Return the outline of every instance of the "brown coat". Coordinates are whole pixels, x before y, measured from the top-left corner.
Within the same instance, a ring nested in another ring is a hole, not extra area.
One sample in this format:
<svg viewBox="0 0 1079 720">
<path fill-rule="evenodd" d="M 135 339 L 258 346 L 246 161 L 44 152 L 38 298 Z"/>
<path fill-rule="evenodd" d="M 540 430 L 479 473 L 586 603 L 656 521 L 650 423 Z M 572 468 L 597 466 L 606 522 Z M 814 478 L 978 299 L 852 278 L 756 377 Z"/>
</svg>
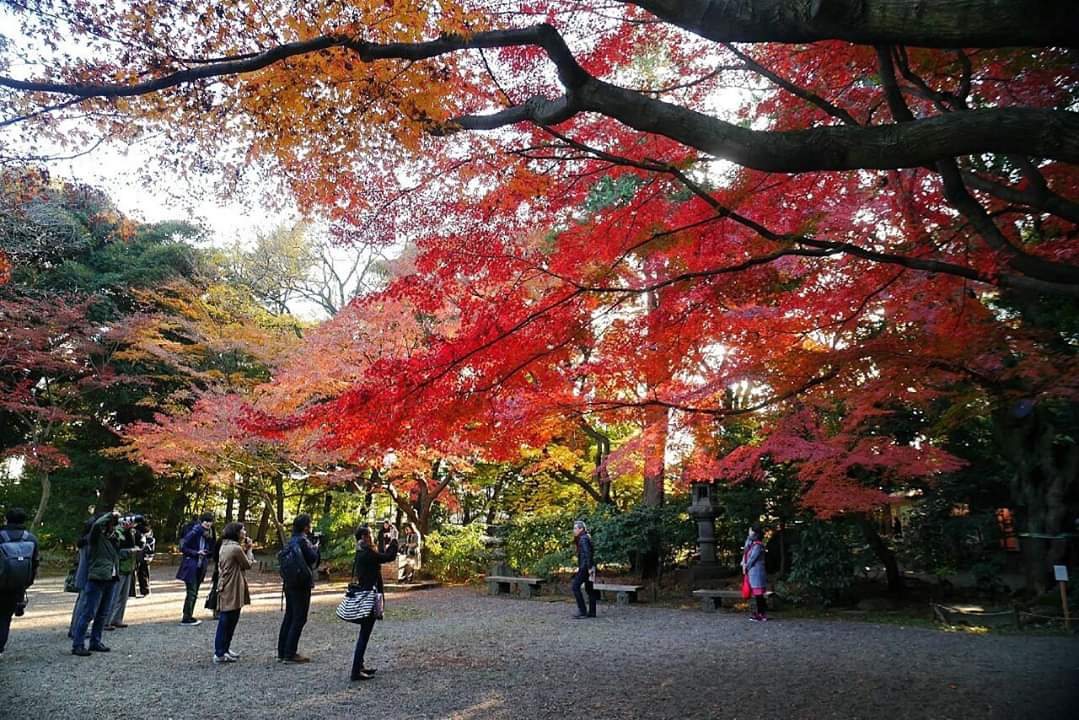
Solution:
<svg viewBox="0 0 1079 720">
<path fill-rule="evenodd" d="M 251 600 L 245 573 L 253 564 L 253 558 L 244 552 L 241 546 L 233 540 L 226 540 L 221 544 L 218 563 L 219 576 L 218 587 L 218 610 L 222 612 L 240 609 L 245 605 L 250 604 Z"/>
</svg>

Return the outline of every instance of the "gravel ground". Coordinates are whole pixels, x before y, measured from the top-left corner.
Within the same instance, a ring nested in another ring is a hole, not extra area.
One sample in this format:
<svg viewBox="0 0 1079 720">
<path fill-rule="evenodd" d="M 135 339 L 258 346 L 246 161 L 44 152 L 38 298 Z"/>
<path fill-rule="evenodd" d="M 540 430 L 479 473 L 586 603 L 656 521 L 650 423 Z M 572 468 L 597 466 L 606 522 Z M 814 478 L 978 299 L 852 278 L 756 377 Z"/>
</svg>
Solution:
<svg viewBox="0 0 1079 720">
<path fill-rule="evenodd" d="M 309 665 L 285 666 L 274 663 L 279 598 L 269 576 L 253 575 L 254 605 L 243 610 L 233 647 L 244 656 L 236 665 L 211 665 L 213 620 L 191 629 L 177 626 L 183 588 L 161 570 L 151 596 L 128 603 L 129 628 L 104 634 L 113 652 L 82 659 L 71 655 L 66 629 L 74 596 L 62 593 L 60 578 L 43 579 L 33 590 L 27 616 L 15 620 L 7 652 L 0 661 L 0 716 L 53 720 L 150 716 L 154 720 L 201 718 L 412 718 L 867 718 L 893 720 L 904 718 L 1070 718 L 1079 716 L 1079 640 L 1060 637 L 981 636 L 854 622 L 777 619 L 758 625 L 735 613 L 706 614 L 693 610 L 602 605 L 598 620 L 573 622 L 570 603 L 490 598 L 471 588 L 449 588 L 389 596 L 386 620 L 376 626 L 367 663 L 382 670 L 373 681 L 350 684 L 347 679 L 356 629 L 332 616 L 340 591 L 330 587 L 318 588 L 299 650 L 314 657 Z"/>
</svg>

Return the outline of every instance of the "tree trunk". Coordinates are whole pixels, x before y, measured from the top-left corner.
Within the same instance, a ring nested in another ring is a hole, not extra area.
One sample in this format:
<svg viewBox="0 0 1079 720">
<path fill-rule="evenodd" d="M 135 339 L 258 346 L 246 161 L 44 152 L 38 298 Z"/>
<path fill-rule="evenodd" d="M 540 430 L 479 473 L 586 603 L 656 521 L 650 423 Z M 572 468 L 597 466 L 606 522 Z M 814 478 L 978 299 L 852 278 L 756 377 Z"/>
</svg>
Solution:
<svg viewBox="0 0 1079 720">
<path fill-rule="evenodd" d="M 275 477 L 274 484 L 276 508 L 276 520 L 279 525 L 283 525 L 284 521 L 284 503 L 285 499 L 284 488 L 284 478 L 281 473 L 277 473 Z"/>
<path fill-rule="evenodd" d="M 48 471 L 43 471 L 41 475 L 41 487 L 42 485 L 40 500 L 31 525 L 32 528 L 40 527 L 51 495 L 51 480 Z"/>
<path fill-rule="evenodd" d="M 234 510 L 235 494 L 235 488 L 230 485 L 227 494 L 226 512 L 225 519 L 226 524 L 233 522 L 234 518 L 233 514 Z"/>
<path fill-rule="evenodd" d="M 245 524 L 247 523 L 247 515 L 249 503 L 249 496 L 248 491 L 245 485 L 241 485 L 238 494 L 238 521 Z"/>
<path fill-rule="evenodd" d="M 1072 529 L 1079 510 L 1076 499 L 1079 494 L 1079 447 L 1069 440 L 1069 433 L 1059 432 L 1053 410 L 1028 400 L 1017 402 L 1001 402 L 993 413 L 994 429 L 998 444 L 1013 468 L 1010 486 L 1016 521 L 1029 591 L 1042 594 L 1052 586 L 1051 567 L 1066 562 L 1067 542 L 1061 535 Z"/>
<path fill-rule="evenodd" d="M 870 517 L 865 513 L 858 515 L 858 523 L 867 542 L 877 558 L 885 567 L 887 580 L 888 592 L 894 594 L 901 594 L 904 588 L 902 576 L 900 572 L 896 556 L 893 550 L 889 548 L 879 534 Z"/>
<path fill-rule="evenodd" d="M 266 540 L 266 532 L 268 528 L 269 520 L 273 510 L 269 504 L 265 504 L 263 508 L 263 512 L 260 520 L 256 537 L 256 542 L 260 545 L 264 545 Z"/>
<path fill-rule="evenodd" d="M 323 509 L 323 515 L 326 516 L 330 515 L 333 499 L 332 491 L 327 490 L 324 498 Z"/>
</svg>

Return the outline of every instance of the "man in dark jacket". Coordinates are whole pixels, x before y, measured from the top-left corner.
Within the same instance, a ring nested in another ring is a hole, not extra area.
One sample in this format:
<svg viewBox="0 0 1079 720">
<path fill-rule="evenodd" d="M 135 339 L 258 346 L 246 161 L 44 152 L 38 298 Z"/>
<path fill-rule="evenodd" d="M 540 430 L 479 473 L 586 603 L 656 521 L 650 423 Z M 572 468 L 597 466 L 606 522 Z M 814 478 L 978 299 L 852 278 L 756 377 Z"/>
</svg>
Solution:
<svg viewBox="0 0 1079 720">
<path fill-rule="evenodd" d="M 578 569 L 573 579 L 571 586 L 578 608 L 578 612 L 573 619 L 596 618 L 596 605 L 598 593 L 594 589 L 595 574 L 596 570 L 592 541 L 584 521 L 578 520 L 574 522 L 574 540 L 576 547 L 578 559 Z M 587 608 L 581 591 L 583 586 L 587 592 L 589 599 Z"/>
<path fill-rule="evenodd" d="M 20 508 L 10 508 L 6 514 L 6 524 L 0 530 L 0 543 L 32 543 L 29 582 L 21 588 L 7 588 L 0 591 L 0 656 L 4 651 L 8 638 L 12 617 L 18 609 L 25 606 L 25 591 L 34 581 L 40 562 L 37 538 L 25 529 L 26 513 Z"/>
<path fill-rule="evenodd" d="M 120 514 L 113 512 L 99 514 L 92 525 L 88 541 L 88 566 L 84 605 L 74 630 L 72 655 L 89 656 L 91 651 L 106 652 L 110 650 L 101 640 L 111 597 L 119 575 L 119 545 L 116 528 Z M 93 620 L 89 650 L 84 645 L 87 630 Z"/>
<path fill-rule="evenodd" d="M 309 514 L 301 514 L 293 521 L 293 533 L 288 543 L 294 551 L 301 554 L 310 571 L 310 578 L 296 586 L 284 586 L 285 604 L 285 612 L 279 632 L 277 656 L 279 662 L 296 663 L 307 663 L 311 659 L 296 652 L 300 637 L 307 620 L 316 569 L 320 561 L 319 545 L 311 543 L 308 534 L 311 529 L 312 518 Z"/>
<path fill-rule="evenodd" d="M 202 623 L 193 616 L 199 588 L 205 577 L 209 559 L 213 550 L 213 539 L 212 532 L 214 517 L 213 513 L 207 512 L 201 515 L 198 522 L 192 525 L 181 540 L 180 548 L 183 557 L 175 578 L 184 581 L 186 588 L 186 594 L 180 626 L 195 626 Z"/>
</svg>

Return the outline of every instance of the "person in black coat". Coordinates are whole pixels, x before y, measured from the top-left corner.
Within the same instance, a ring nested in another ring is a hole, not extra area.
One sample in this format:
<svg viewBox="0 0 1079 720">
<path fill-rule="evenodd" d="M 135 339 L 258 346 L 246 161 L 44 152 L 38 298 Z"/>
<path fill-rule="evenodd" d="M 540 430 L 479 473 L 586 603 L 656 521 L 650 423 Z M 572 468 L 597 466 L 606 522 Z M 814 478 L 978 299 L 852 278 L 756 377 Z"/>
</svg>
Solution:
<svg viewBox="0 0 1079 720">
<path fill-rule="evenodd" d="M 40 557 L 37 538 L 25 528 L 27 514 L 20 508 L 10 508 L 6 514 L 6 524 L 0 530 L 0 542 L 27 543 L 32 545 L 28 583 L 22 587 L 12 587 L 0 590 L 0 657 L 4 652 L 8 638 L 12 617 L 17 614 L 22 615 L 21 610 L 26 605 L 26 588 L 34 583 L 40 564 Z"/>
<path fill-rule="evenodd" d="M 396 560 L 398 549 L 398 543 L 396 538 L 389 539 L 384 552 L 380 552 L 374 544 L 370 528 L 366 525 L 361 525 L 356 532 L 357 547 L 353 567 L 352 584 L 361 590 L 374 590 L 383 593 L 383 582 L 379 565 Z M 364 663 L 365 652 L 376 621 L 379 615 L 377 611 L 360 621 L 360 632 L 355 649 L 351 675 L 351 680 L 366 680 L 371 678 L 376 671 L 372 668 L 367 668 Z"/>
<path fill-rule="evenodd" d="M 574 524 L 574 539 L 578 560 L 578 568 L 573 578 L 571 586 L 578 608 L 578 613 L 574 615 L 574 619 L 595 618 L 598 593 L 594 588 L 596 569 L 592 539 L 583 520 L 577 520 Z M 582 592 L 582 585 L 588 594 L 588 604 L 587 609 Z"/>
</svg>

